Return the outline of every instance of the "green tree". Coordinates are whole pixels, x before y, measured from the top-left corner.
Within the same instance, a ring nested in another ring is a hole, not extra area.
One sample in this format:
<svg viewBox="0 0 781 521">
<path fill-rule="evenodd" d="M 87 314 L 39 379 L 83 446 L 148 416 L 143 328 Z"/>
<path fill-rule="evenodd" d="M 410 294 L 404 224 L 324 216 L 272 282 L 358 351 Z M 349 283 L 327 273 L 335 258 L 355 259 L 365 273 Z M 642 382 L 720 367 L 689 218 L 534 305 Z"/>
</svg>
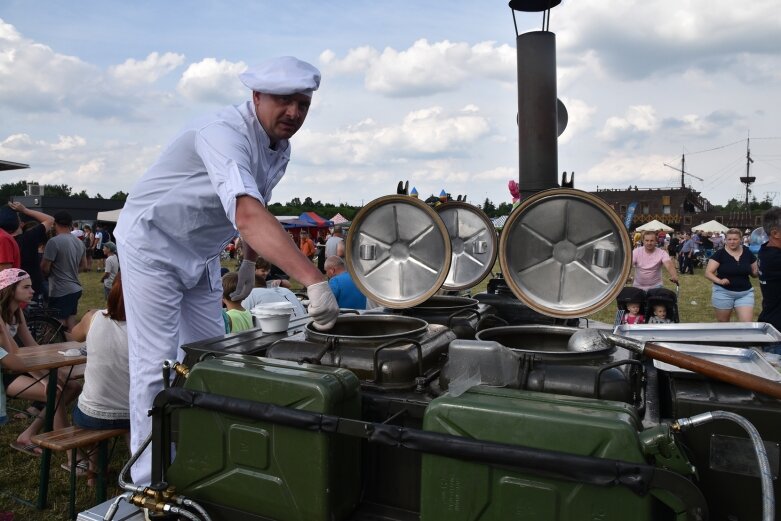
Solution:
<svg viewBox="0 0 781 521">
<path fill-rule="evenodd" d="M 486 197 L 484 204 L 482 205 L 482 209 L 487 216 L 494 218 L 492 217 L 497 217 L 496 212 L 496 208 L 494 204 L 487 198 Z"/>
<path fill-rule="evenodd" d="M 19 181 L 15 183 L 8 183 L 0 185 L 0 201 L 2 204 L 6 204 L 12 196 L 23 196 L 27 188 L 27 181 Z"/>
<path fill-rule="evenodd" d="M 110 197 L 111 200 L 115 200 L 126 201 L 128 196 L 129 195 L 125 192 L 123 191 L 119 191 L 115 193 Z"/>
<path fill-rule="evenodd" d="M 65 184 L 60 184 L 58 185 L 44 185 L 44 195 L 54 197 L 72 197 L 72 188 Z"/>
<path fill-rule="evenodd" d="M 498 217 L 502 216 L 507 215 L 512 211 L 512 204 L 507 202 L 502 202 L 496 209 L 496 216 Z"/>
</svg>

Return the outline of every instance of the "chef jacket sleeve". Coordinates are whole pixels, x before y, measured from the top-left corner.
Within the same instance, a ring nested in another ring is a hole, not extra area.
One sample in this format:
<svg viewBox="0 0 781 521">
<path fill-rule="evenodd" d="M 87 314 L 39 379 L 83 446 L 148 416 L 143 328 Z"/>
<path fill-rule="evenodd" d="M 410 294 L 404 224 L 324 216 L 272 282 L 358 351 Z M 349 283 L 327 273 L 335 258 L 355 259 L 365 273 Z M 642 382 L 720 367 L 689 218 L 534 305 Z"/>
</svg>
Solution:
<svg viewBox="0 0 781 521">
<path fill-rule="evenodd" d="M 260 193 L 257 182 L 252 174 L 250 146 L 246 137 L 236 130 L 225 125 L 217 124 L 211 124 L 196 132 L 195 143 L 196 152 L 202 160 L 206 169 L 213 188 L 218 196 L 229 220 L 236 226 L 236 197 L 243 195 L 248 195 L 256 199 L 265 206 L 265 201 Z"/>
</svg>

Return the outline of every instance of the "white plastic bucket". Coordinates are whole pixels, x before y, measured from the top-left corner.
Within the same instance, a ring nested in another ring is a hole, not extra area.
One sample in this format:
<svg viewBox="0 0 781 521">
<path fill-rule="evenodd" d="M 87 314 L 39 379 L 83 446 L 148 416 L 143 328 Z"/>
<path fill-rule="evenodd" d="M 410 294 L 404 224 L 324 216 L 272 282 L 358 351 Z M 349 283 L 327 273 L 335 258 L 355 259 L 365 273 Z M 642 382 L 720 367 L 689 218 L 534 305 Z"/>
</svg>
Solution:
<svg viewBox="0 0 781 521">
<path fill-rule="evenodd" d="M 256 325 L 259 326 L 264 333 L 273 333 L 286 331 L 289 325 L 291 315 L 293 314 L 293 305 L 288 302 L 275 302 L 273 303 L 259 304 L 250 310 Z"/>
</svg>

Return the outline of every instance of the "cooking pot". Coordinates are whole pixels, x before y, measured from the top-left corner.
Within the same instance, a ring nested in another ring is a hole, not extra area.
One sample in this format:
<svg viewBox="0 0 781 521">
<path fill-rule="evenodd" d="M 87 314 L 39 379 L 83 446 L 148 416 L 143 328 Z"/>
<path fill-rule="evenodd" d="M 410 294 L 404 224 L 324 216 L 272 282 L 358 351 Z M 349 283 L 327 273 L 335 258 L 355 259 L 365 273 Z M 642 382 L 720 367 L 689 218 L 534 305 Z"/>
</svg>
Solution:
<svg viewBox="0 0 781 521">
<path fill-rule="evenodd" d="M 532 354 L 540 360 L 557 361 L 581 360 L 606 357 L 616 349 L 610 345 L 592 345 L 589 350 L 571 345 L 570 338 L 579 331 L 579 328 L 563 326 L 541 325 L 525 325 L 523 326 L 509 326 L 486 329 L 477 333 L 476 339 L 484 341 L 494 341 L 519 353 Z"/>
</svg>

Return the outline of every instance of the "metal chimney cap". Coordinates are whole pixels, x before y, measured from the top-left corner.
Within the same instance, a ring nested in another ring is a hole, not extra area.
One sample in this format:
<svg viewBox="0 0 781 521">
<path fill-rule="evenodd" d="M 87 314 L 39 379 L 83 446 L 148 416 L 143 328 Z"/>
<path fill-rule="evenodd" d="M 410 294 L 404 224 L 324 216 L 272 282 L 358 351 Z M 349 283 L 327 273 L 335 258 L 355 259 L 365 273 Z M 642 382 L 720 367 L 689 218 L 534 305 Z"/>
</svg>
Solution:
<svg viewBox="0 0 781 521">
<path fill-rule="evenodd" d="M 515 11 L 532 12 L 540 12 L 548 10 L 560 4 L 562 0 L 510 0 L 508 6 Z"/>
</svg>

